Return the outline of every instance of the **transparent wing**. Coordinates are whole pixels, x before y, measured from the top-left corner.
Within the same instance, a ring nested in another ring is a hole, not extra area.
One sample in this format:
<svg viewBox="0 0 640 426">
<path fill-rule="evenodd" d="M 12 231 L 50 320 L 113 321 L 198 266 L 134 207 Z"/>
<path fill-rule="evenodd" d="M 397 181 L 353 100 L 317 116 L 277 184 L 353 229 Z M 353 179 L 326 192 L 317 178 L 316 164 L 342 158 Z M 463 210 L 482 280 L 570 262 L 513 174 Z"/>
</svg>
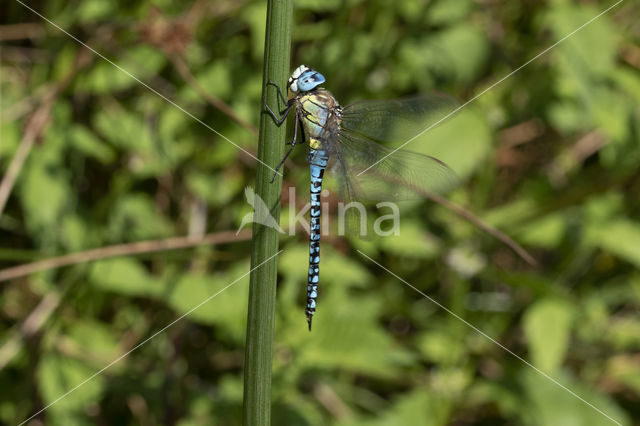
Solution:
<svg viewBox="0 0 640 426">
<path fill-rule="evenodd" d="M 454 188 L 457 184 L 457 178 L 454 172 L 443 162 L 433 157 L 401 149 L 397 151 L 383 146 L 360 134 L 341 129 L 332 149 L 334 160 L 333 170 L 339 180 L 343 198 L 347 201 L 358 199 L 385 201 L 393 201 L 423 198 L 430 193 L 444 193 Z"/>
<path fill-rule="evenodd" d="M 366 101 L 353 104 L 343 108 L 341 125 L 338 134 L 330 136 L 331 150 L 334 161 L 335 177 L 339 179 L 343 198 L 347 201 L 355 199 L 384 200 L 397 200 L 423 198 L 429 193 L 445 193 L 457 185 L 457 179 L 454 172 L 443 162 L 433 157 L 401 149 L 396 151 L 377 142 L 405 142 L 452 111 L 457 104 L 453 98 L 443 95 L 435 94 L 428 96 L 423 96 L 391 101 Z"/>
<path fill-rule="evenodd" d="M 344 107 L 342 113 L 342 127 L 353 133 L 362 135 L 379 142 L 404 142 L 438 121 L 456 108 L 458 104 L 454 98 L 443 94 L 432 94 L 425 96 L 417 96 L 399 100 L 369 101 L 358 102 Z"/>
</svg>

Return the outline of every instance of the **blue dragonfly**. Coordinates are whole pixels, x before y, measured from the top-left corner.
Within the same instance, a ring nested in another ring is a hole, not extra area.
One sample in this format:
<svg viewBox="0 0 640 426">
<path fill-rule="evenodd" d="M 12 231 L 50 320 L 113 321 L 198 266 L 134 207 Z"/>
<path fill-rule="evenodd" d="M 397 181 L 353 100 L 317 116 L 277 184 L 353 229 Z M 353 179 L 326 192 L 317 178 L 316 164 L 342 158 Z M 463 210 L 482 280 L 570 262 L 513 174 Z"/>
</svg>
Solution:
<svg viewBox="0 0 640 426">
<path fill-rule="evenodd" d="M 302 64 L 292 74 L 288 81 L 289 99 L 285 99 L 279 86 L 270 80 L 267 84 L 274 86 L 285 108 L 279 115 L 264 101 L 264 106 L 279 126 L 283 124 L 292 110 L 295 116 L 294 133 L 290 148 L 276 169 L 276 174 L 297 144 L 308 144 L 308 162 L 310 166 L 310 232 L 306 314 L 309 330 L 316 310 L 319 279 L 321 194 L 325 169 L 336 172 L 342 199 L 397 200 L 419 198 L 426 192 L 446 192 L 456 185 L 456 175 L 445 163 L 433 157 L 404 150 L 396 150 L 383 146 L 381 142 L 402 142 L 419 133 L 420 127 L 434 121 L 441 113 L 451 111 L 457 104 L 452 98 L 437 94 L 390 101 L 363 101 L 342 107 L 330 92 L 319 86 L 326 81 L 324 75 Z M 403 134 L 408 137 L 400 140 Z"/>
</svg>

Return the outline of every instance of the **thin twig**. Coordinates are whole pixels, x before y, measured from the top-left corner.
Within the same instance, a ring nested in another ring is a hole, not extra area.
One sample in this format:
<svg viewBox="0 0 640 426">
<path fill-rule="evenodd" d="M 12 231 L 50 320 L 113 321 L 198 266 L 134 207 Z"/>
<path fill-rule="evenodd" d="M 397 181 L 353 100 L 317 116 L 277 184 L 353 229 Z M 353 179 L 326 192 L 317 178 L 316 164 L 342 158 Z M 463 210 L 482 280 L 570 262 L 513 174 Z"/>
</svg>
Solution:
<svg viewBox="0 0 640 426">
<path fill-rule="evenodd" d="M 526 250 L 510 237 L 499 230 L 488 224 L 468 210 L 435 193 L 430 193 L 422 191 L 423 195 L 427 198 L 439 204 L 448 209 L 490 235 L 497 239 L 512 249 L 517 254 L 528 263 L 533 266 L 537 266 L 537 262 Z"/>
<path fill-rule="evenodd" d="M 226 103 L 209 92 L 202 86 L 191 72 L 183 56 L 193 38 L 194 33 L 200 22 L 205 15 L 205 11 L 210 5 L 209 1 L 197 0 L 187 13 L 180 17 L 168 17 L 158 8 L 152 8 L 149 13 L 149 17 L 139 27 L 140 36 L 145 42 L 153 45 L 162 50 L 184 80 L 193 89 L 210 104 L 249 131 L 258 137 L 258 129 L 251 123 L 244 120 Z"/>
<path fill-rule="evenodd" d="M 31 313 L 27 317 L 24 321 L 21 326 L 15 326 L 12 334 L 0 348 L 0 370 L 2 370 L 14 357 L 19 351 L 21 346 L 20 341 L 33 335 L 40 330 L 50 316 L 55 310 L 60 302 L 60 297 L 57 292 L 49 291 Z"/>
<path fill-rule="evenodd" d="M 571 172 L 584 163 L 587 158 L 596 153 L 609 142 L 602 134 L 597 131 L 591 131 L 581 137 L 567 149 L 562 151 L 546 168 L 549 177 L 552 184 L 557 187 L 564 186 L 568 183 L 569 176 Z"/>
<path fill-rule="evenodd" d="M 511 238 L 499 230 L 488 224 L 467 209 L 454 203 L 434 192 L 428 191 L 420 187 L 414 185 L 410 185 L 398 179 L 397 181 L 398 185 L 404 185 L 418 194 L 441 205 L 476 226 L 480 229 L 497 239 L 509 247 L 517 254 L 528 263 L 533 266 L 537 265 L 536 260 L 521 246 Z M 390 176 L 385 178 L 393 180 Z"/>
<path fill-rule="evenodd" d="M 18 147 L 0 184 L 0 216 L 1 216 L 9 196 L 12 190 L 16 180 L 36 140 L 40 135 L 49 119 L 51 109 L 57 97 L 58 92 L 55 88 L 47 92 L 41 104 L 32 115 L 27 125 L 22 139 Z"/>
<path fill-rule="evenodd" d="M 21 24 L 0 25 L 0 41 L 18 40 L 38 38 L 44 36 L 46 33 L 44 26 L 39 23 L 19 23 Z"/>
<path fill-rule="evenodd" d="M 150 240 L 102 247 L 46 259 L 0 270 L 0 282 L 25 276 L 46 270 L 113 257 L 187 248 L 207 244 L 215 245 L 230 242 L 247 240 L 251 239 L 251 232 L 247 230 L 238 233 L 227 231 L 207 234 L 201 237 L 176 237 L 158 240 Z"/>
<path fill-rule="evenodd" d="M 53 86 L 49 83 L 45 83 L 36 89 L 28 96 L 16 102 L 0 112 L 0 123 L 5 123 L 17 120 L 32 110 L 34 105 L 35 104 L 45 98 L 47 94 L 51 92 Z"/>
<path fill-rule="evenodd" d="M 512 148 L 516 146 L 530 142 L 543 134 L 545 130 L 544 123 L 539 119 L 533 118 L 505 129 L 501 130 L 498 136 L 501 148 Z"/>
<path fill-rule="evenodd" d="M 0 52 L 0 56 L 4 65 L 20 65 L 31 66 L 39 64 L 45 64 L 50 65 L 56 55 L 52 51 L 41 48 L 34 47 L 6 45 L 1 47 Z M 23 67 L 19 69 L 14 68 L 12 71 L 21 75 L 26 79 L 29 77 Z"/>
<path fill-rule="evenodd" d="M 87 54 L 86 50 L 83 49 L 78 52 L 73 68 L 56 84 L 44 92 L 40 105 L 30 117 L 26 126 L 24 134 L 3 178 L 0 184 L 0 217 L 1 217 L 17 178 L 35 142 L 43 131 L 49 119 L 51 110 L 59 94 L 69 85 L 76 73 L 90 61 L 91 56 Z"/>
<path fill-rule="evenodd" d="M 636 68 L 640 69 L 640 47 L 634 45 L 630 43 L 625 45 L 621 49 L 621 55 L 622 59 L 630 65 Z"/>
<path fill-rule="evenodd" d="M 350 408 L 340 397 L 334 390 L 332 387 L 327 384 L 320 384 L 314 387 L 313 392 L 314 397 L 320 402 L 320 404 L 338 420 L 345 420 L 353 417 L 353 413 Z"/>
</svg>

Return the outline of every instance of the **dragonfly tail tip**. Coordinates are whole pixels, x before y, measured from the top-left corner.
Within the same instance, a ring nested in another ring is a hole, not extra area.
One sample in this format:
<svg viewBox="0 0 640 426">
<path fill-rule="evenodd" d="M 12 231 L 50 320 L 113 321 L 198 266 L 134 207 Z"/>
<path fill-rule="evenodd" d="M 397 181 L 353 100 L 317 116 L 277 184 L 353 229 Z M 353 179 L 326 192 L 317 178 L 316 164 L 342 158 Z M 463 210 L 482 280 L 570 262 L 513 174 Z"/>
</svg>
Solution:
<svg viewBox="0 0 640 426">
<path fill-rule="evenodd" d="M 307 316 L 309 317 L 306 318 L 308 323 L 309 332 L 311 332 L 312 324 L 312 317 Z"/>
</svg>

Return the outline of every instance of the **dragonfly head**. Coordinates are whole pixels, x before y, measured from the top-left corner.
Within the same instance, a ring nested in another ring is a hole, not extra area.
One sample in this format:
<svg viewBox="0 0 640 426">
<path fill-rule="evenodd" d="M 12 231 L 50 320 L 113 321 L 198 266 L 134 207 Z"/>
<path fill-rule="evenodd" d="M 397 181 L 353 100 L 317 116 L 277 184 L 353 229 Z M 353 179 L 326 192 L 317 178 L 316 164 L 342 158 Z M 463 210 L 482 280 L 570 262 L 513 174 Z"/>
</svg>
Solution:
<svg viewBox="0 0 640 426">
<path fill-rule="evenodd" d="M 289 89 L 295 94 L 312 90 L 321 84 L 325 82 L 325 77 L 318 72 L 304 65 L 301 65 L 293 72 L 288 82 Z"/>
</svg>

